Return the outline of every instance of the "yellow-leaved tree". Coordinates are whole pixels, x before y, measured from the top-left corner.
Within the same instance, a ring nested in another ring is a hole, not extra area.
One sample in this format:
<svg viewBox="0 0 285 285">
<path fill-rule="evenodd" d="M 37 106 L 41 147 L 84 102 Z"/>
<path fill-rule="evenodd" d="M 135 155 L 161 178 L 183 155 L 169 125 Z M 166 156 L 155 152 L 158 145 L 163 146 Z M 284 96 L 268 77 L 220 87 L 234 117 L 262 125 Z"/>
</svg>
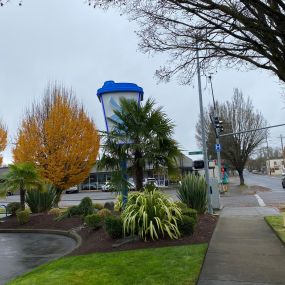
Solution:
<svg viewBox="0 0 285 285">
<path fill-rule="evenodd" d="M 0 166 L 1 166 L 3 161 L 3 157 L 1 153 L 4 151 L 7 145 L 7 128 L 4 124 L 4 123 L 0 121 Z"/>
<path fill-rule="evenodd" d="M 15 148 L 13 150 L 14 162 L 32 162 L 38 167 L 43 178 L 56 187 L 59 201 L 62 191 L 83 181 L 88 175 L 93 165 L 95 164 L 98 153 L 100 142 L 100 138 L 94 123 L 87 115 L 82 105 L 78 104 L 72 92 L 64 88 L 55 85 L 47 88 L 43 100 L 39 103 L 34 103 L 31 109 L 27 111 L 25 116 L 19 129 Z"/>
</svg>

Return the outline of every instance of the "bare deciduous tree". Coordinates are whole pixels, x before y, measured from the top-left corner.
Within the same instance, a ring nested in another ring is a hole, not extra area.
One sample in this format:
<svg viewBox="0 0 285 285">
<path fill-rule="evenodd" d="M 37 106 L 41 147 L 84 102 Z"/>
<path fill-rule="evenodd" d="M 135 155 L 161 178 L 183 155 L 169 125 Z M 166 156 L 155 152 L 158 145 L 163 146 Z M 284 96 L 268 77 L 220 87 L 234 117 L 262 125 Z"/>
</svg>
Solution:
<svg viewBox="0 0 285 285">
<path fill-rule="evenodd" d="M 220 66 L 249 68 L 256 67 L 271 71 L 282 81 L 285 81 L 285 0 L 229 0 L 225 1 L 215 0 L 163 0 L 88 0 L 89 4 L 95 7 L 107 8 L 111 6 L 118 7 L 122 13 L 126 14 L 133 20 L 139 23 L 140 28 L 137 33 L 140 39 L 140 48 L 146 52 L 160 52 L 169 54 L 169 62 L 157 71 L 158 78 L 165 80 L 178 73 L 182 83 L 188 83 L 196 72 L 195 54 L 197 40 L 199 45 L 202 67 L 206 70 L 212 70 Z"/>
<path fill-rule="evenodd" d="M 266 126 L 267 123 L 261 113 L 254 111 L 253 105 L 250 99 L 245 100 L 242 93 L 237 89 L 235 89 L 233 97 L 231 101 L 228 101 L 223 104 L 216 103 L 216 113 L 223 122 L 224 128 L 224 133 L 236 133 L 247 130 L 257 129 Z M 222 152 L 221 153 L 222 158 L 228 160 L 234 168 L 238 171 L 240 179 L 240 185 L 244 184 L 243 170 L 249 157 L 254 151 L 266 138 L 266 130 L 259 130 L 250 132 L 231 135 L 232 136 L 221 137 Z M 213 113 L 213 108 L 209 107 L 207 111 L 205 111 L 205 121 L 207 137 L 207 143 L 209 155 L 215 155 L 214 151 L 215 137 L 214 131 L 211 125 L 210 117 L 209 115 Z M 202 144 L 200 121 L 196 124 L 196 138 L 199 144 Z"/>
</svg>

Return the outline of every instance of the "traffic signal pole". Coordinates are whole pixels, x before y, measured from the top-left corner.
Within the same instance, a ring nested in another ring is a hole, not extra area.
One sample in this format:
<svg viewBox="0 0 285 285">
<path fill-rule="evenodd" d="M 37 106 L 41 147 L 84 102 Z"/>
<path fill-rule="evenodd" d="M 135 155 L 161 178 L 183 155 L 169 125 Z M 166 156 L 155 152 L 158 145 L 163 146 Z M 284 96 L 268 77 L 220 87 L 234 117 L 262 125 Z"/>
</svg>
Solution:
<svg viewBox="0 0 285 285">
<path fill-rule="evenodd" d="M 218 181 L 220 186 L 222 182 L 221 169 L 221 156 L 220 151 L 217 151 L 217 155 L 218 171 Z M 209 77 L 210 83 L 212 95 L 214 111 L 214 121 L 217 116 L 216 104 L 214 96 L 212 81 L 212 77 L 210 75 Z M 220 145 L 220 141 L 219 137 L 220 133 L 215 126 L 215 125 L 211 116 L 211 120 L 214 127 L 216 139 L 216 145 Z M 219 122 L 219 119 L 218 120 Z"/>
<path fill-rule="evenodd" d="M 219 184 L 220 186 L 222 182 L 221 169 L 221 155 L 219 150 L 217 153 L 217 154 L 218 170 L 218 174 Z M 216 136 L 216 144 L 220 144 L 219 136 Z"/>
<path fill-rule="evenodd" d="M 214 108 L 214 118 L 210 115 L 211 122 L 213 126 L 215 133 L 216 141 L 216 145 L 220 145 L 220 140 L 219 138 L 220 134 L 220 130 L 217 126 L 215 120 L 217 119 L 219 124 L 219 120 L 217 116 L 216 118 L 216 111 Z M 217 155 L 218 171 L 218 181 L 220 186 L 222 182 L 221 169 L 221 156 L 220 151 L 216 151 Z"/>
<path fill-rule="evenodd" d="M 201 78 L 200 69 L 199 56 L 198 43 L 196 43 L 196 47 L 197 65 L 198 85 L 199 94 L 200 114 L 201 121 L 203 149 L 204 162 L 205 175 L 207 187 L 207 192 L 208 212 L 213 215 L 213 210 L 211 202 L 211 193 L 209 179 L 209 170 L 208 159 L 206 142 L 205 131 L 205 124 L 204 117 L 203 102 L 202 95 Z"/>
</svg>

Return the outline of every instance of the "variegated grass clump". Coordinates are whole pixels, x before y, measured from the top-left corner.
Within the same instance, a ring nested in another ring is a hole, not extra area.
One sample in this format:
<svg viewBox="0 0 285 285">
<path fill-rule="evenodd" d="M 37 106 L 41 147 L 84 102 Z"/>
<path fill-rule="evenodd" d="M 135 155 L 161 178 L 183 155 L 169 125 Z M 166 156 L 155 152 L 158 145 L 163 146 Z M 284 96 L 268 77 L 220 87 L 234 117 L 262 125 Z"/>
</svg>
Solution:
<svg viewBox="0 0 285 285">
<path fill-rule="evenodd" d="M 126 207 L 122 214 L 123 226 L 124 234 L 132 234 L 130 235 L 138 234 L 141 238 L 145 240 L 149 237 L 154 240 L 168 235 L 172 239 L 176 239 L 180 237 L 180 233 L 178 228 L 177 221 L 181 219 L 181 209 L 164 194 L 155 189 L 150 190 L 146 189 L 142 192 L 136 193 L 132 193 L 129 197 Z"/>
</svg>

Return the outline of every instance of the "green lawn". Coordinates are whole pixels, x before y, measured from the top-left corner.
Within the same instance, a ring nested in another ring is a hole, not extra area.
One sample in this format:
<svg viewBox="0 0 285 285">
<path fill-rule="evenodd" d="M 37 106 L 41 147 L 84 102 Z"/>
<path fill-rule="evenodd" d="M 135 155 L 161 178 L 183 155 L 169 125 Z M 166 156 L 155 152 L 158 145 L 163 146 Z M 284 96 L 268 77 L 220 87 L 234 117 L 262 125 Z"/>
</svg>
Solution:
<svg viewBox="0 0 285 285">
<path fill-rule="evenodd" d="M 65 257 L 41 266 L 30 272 L 14 280 L 7 284 L 12 285 L 74 285 L 100 284 L 125 285 L 149 284 L 158 285 L 166 284 L 173 285 L 192 285 L 196 284 L 207 248 L 207 244 L 169 247 L 151 249 L 135 250 L 110 253 L 101 253 L 72 257 Z"/>
<path fill-rule="evenodd" d="M 285 228 L 283 226 L 283 217 L 281 216 L 266 216 L 265 219 L 267 222 L 273 229 L 279 238 L 285 243 Z"/>
</svg>

